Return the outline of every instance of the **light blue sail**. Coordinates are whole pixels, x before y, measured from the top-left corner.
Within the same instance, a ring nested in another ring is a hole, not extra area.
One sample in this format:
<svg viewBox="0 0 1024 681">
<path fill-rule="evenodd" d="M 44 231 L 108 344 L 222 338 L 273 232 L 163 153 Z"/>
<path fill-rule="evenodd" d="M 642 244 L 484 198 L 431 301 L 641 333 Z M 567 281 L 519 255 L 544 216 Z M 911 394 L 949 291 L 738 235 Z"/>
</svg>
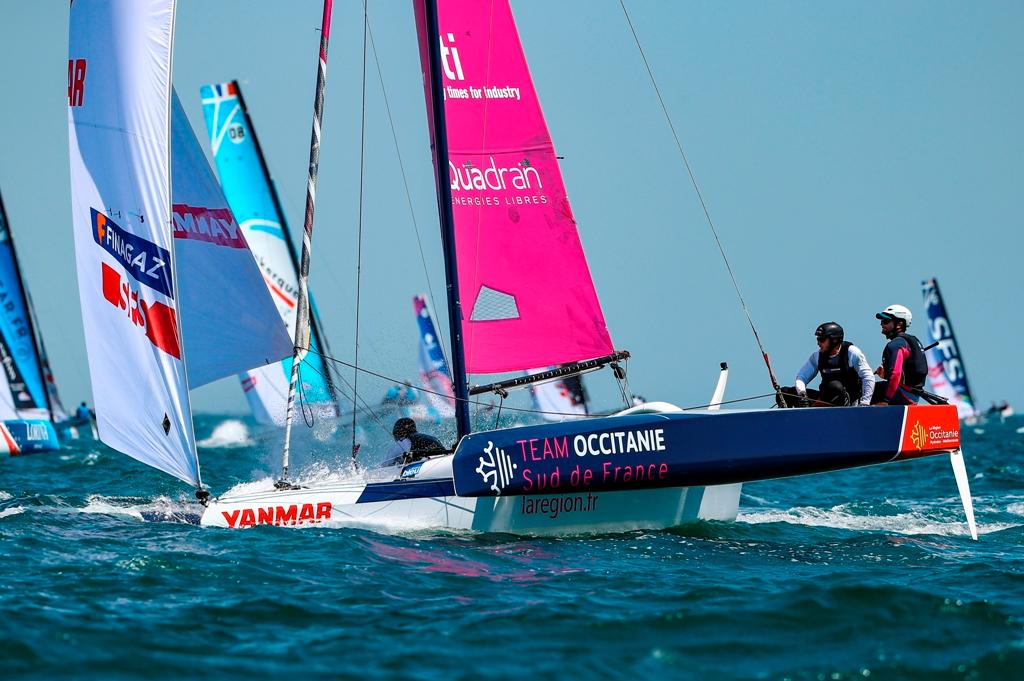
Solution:
<svg viewBox="0 0 1024 681">
<path fill-rule="evenodd" d="M 285 219 L 259 143 L 237 82 L 205 85 L 200 88 L 206 126 L 223 191 L 258 263 L 268 287 L 290 334 L 294 335 L 295 309 L 298 292 L 297 261 Z M 282 424 L 286 405 L 292 360 L 288 358 L 277 364 L 240 375 L 242 386 L 256 419 L 264 423 Z M 314 308 L 310 352 L 300 368 L 300 393 L 305 403 L 321 407 L 321 413 L 338 414 L 334 387 L 326 364 L 321 355 L 321 349 L 326 347 Z"/>
</svg>

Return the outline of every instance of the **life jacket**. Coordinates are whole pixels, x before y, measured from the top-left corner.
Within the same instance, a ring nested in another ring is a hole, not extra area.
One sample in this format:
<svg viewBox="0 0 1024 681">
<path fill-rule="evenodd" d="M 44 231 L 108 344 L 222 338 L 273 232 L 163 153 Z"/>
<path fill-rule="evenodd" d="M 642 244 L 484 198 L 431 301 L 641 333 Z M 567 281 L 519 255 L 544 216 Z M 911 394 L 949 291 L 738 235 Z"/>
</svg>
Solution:
<svg viewBox="0 0 1024 681">
<path fill-rule="evenodd" d="M 430 455 L 443 453 L 446 451 L 442 443 L 437 439 L 432 436 L 425 434 L 416 432 L 411 434 L 408 438 L 411 444 L 410 450 L 405 455 L 407 461 L 415 461 Z"/>
<path fill-rule="evenodd" d="M 895 336 L 904 339 L 909 347 L 910 355 L 903 365 L 903 379 L 901 385 L 905 387 L 916 388 L 923 388 L 928 374 L 926 354 L 919 339 L 912 335 L 902 332 Z"/>
<path fill-rule="evenodd" d="M 817 368 L 822 380 L 822 387 L 829 382 L 838 380 L 842 384 L 848 395 L 851 404 L 855 404 L 859 401 L 862 394 L 862 381 L 855 367 L 849 367 L 849 348 L 853 343 L 844 340 L 838 355 L 834 357 L 829 356 L 825 353 L 819 352 L 818 364 Z"/>
</svg>

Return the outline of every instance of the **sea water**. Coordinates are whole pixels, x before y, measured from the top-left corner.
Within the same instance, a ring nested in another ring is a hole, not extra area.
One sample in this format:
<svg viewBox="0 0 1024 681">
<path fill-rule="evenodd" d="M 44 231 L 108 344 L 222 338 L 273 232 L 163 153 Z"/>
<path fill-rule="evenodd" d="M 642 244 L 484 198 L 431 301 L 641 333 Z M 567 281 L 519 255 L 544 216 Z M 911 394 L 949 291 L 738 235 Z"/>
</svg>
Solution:
<svg viewBox="0 0 1024 681">
<path fill-rule="evenodd" d="M 239 532 L 195 526 L 199 510 L 186 486 L 91 441 L 67 443 L 62 451 L 0 460 L 0 679 L 364 678 L 463 679 L 479 678 L 906 679 L 1024 679 L 1024 418 L 965 428 L 964 446 L 979 525 L 979 542 L 970 541 L 947 457 L 746 485 L 736 523 L 703 523 L 671 530 L 545 540 L 465 532 L 261 527 Z M 197 422 L 204 478 L 216 494 L 232 486 L 269 484 L 277 468 L 281 436 L 234 417 L 200 416 Z M 311 479 L 341 474 L 352 448 L 336 433 L 315 432 L 298 447 L 298 473 Z"/>
</svg>

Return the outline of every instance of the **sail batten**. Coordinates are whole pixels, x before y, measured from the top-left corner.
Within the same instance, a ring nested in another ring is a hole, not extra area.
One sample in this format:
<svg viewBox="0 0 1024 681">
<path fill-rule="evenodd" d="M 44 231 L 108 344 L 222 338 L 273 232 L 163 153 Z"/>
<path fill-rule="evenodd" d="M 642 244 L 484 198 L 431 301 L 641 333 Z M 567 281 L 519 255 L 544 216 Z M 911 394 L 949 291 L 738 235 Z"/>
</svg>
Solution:
<svg viewBox="0 0 1024 681">
<path fill-rule="evenodd" d="M 566 363 L 611 354 L 613 348 L 584 254 L 555 153 L 507 0 L 461 2 L 438 0 L 438 35 L 427 36 L 424 8 L 417 3 L 417 22 L 424 72 L 428 72 L 426 40 L 440 40 L 447 129 L 448 167 L 440 174 L 451 190 L 467 372 L 498 373 Z"/>
</svg>

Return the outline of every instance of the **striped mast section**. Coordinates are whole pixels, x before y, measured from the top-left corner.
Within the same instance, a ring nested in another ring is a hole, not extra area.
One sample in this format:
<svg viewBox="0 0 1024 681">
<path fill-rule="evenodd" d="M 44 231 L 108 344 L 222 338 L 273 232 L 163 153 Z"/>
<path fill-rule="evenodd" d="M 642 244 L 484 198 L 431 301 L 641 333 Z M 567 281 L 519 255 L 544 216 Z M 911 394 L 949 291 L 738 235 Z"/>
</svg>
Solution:
<svg viewBox="0 0 1024 681">
<path fill-rule="evenodd" d="M 281 221 L 281 229 L 294 270 L 299 272 L 299 263 L 290 228 L 273 179 L 246 103 L 242 91 L 241 86 L 236 79 L 230 82 L 234 87 L 236 96 L 244 118 L 248 126 L 262 173 L 274 207 Z M 313 310 L 310 316 L 310 320 L 312 339 L 316 341 L 320 349 L 321 355 L 332 355 L 326 337 L 323 333 L 318 315 Z M 335 416 L 340 415 L 336 391 L 330 369 L 325 360 L 320 360 L 325 372 L 324 378 L 334 407 Z"/>
<path fill-rule="evenodd" d="M 294 411 L 294 402 L 300 365 L 308 352 L 310 343 L 310 309 L 308 293 L 308 279 L 315 201 L 324 95 L 332 0 L 324 0 L 320 47 L 314 105 L 307 190 L 301 258 L 299 273 L 299 292 L 296 317 L 295 342 L 287 405 L 282 470 L 282 477 L 274 486 L 287 489 L 293 486 L 288 481 L 291 430 Z"/>
</svg>

